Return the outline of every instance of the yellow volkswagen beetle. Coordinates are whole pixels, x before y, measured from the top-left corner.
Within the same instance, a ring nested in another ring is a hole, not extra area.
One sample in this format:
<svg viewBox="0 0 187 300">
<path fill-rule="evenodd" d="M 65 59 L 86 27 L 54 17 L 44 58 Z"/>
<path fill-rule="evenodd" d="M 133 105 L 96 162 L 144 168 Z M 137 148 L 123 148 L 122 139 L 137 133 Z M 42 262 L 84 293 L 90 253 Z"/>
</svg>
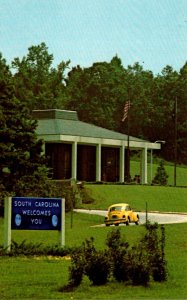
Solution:
<svg viewBox="0 0 187 300">
<path fill-rule="evenodd" d="M 139 223 L 139 217 L 138 213 L 132 211 L 131 207 L 126 203 L 119 203 L 111 205 L 108 209 L 107 216 L 106 216 L 104 221 L 106 226 L 114 225 L 117 226 L 120 224 L 124 224 L 129 225 L 129 223 L 135 223 L 137 226 Z"/>
</svg>

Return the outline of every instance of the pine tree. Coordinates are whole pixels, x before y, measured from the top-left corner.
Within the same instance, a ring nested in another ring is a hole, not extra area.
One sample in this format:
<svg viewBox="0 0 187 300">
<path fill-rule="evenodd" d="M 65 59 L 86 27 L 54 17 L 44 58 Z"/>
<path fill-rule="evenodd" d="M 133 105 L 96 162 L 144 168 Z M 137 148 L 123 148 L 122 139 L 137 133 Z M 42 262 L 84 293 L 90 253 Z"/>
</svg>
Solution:
<svg viewBox="0 0 187 300">
<path fill-rule="evenodd" d="M 45 163 L 44 157 L 41 155 L 42 151 L 42 141 L 37 139 L 35 131 L 37 125 L 35 121 L 32 120 L 32 116 L 30 115 L 28 110 L 15 96 L 14 91 L 14 87 L 12 83 L 12 76 L 4 60 L 0 54 L 0 192 L 4 191 L 15 194 L 18 196 L 22 196 L 27 192 L 31 191 L 34 193 L 33 187 L 37 189 L 47 176 L 47 170 L 44 163 Z"/>
<path fill-rule="evenodd" d="M 161 160 L 159 165 L 157 169 L 157 172 L 152 182 L 154 184 L 167 185 L 168 178 L 168 174 L 167 174 L 164 166 L 164 162 L 165 161 Z"/>
</svg>

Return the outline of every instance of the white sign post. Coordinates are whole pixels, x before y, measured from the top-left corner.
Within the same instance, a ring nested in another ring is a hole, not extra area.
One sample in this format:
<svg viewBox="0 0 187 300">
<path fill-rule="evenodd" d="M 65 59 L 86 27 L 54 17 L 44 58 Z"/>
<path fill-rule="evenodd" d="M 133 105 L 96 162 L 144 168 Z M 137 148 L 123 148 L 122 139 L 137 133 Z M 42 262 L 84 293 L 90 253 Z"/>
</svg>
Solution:
<svg viewBox="0 0 187 300">
<path fill-rule="evenodd" d="M 61 206 L 62 204 L 61 215 L 61 223 L 60 238 L 60 244 L 63 248 L 65 245 L 65 199 L 60 200 L 62 201 L 61 204 L 62 202 Z"/>
<path fill-rule="evenodd" d="M 7 252 L 9 252 L 11 247 L 11 210 L 12 198 L 10 197 L 6 198 L 5 197 L 4 208 L 4 248 L 5 248 Z"/>
</svg>

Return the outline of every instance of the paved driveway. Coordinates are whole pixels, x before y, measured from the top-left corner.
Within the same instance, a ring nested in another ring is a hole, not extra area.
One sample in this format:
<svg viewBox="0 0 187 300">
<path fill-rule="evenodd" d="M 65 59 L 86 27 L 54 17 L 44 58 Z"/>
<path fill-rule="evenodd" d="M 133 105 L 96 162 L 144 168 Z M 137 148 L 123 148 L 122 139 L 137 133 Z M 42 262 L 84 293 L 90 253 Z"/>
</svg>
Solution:
<svg viewBox="0 0 187 300">
<path fill-rule="evenodd" d="M 172 213 L 164 213 L 152 212 L 148 212 L 148 218 L 152 223 L 156 222 L 159 224 L 166 224 L 183 223 L 187 222 L 187 212 L 186 214 Z M 73 210 L 77 212 L 84 213 L 98 215 L 105 217 L 107 212 L 108 211 L 100 210 L 91 210 L 79 209 L 75 209 Z M 140 220 L 140 224 L 144 224 L 146 220 L 146 213 L 144 212 L 139 212 Z M 103 226 L 105 225 L 103 224 L 102 224 Z M 130 224 L 133 225 L 135 224 Z"/>
</svg>

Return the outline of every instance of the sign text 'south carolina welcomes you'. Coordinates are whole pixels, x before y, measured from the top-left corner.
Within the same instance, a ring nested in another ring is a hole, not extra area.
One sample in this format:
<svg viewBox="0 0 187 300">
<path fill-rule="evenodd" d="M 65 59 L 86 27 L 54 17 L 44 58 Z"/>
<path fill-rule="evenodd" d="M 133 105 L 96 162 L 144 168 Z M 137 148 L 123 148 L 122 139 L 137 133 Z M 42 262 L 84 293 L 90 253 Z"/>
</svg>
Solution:
<svg viewBox="0 0 187 300">
<path fill-rule="evenodd" d="M 61 205 L 62 207 L 61 199 L 55 198 L 50 199 L 48 198 L 32 198 L 16 197 L 12 197 L 12 216 L 11 225 L 12 229 L 16 229 L 47 230 L 61 230 Z"/>
</svg>

